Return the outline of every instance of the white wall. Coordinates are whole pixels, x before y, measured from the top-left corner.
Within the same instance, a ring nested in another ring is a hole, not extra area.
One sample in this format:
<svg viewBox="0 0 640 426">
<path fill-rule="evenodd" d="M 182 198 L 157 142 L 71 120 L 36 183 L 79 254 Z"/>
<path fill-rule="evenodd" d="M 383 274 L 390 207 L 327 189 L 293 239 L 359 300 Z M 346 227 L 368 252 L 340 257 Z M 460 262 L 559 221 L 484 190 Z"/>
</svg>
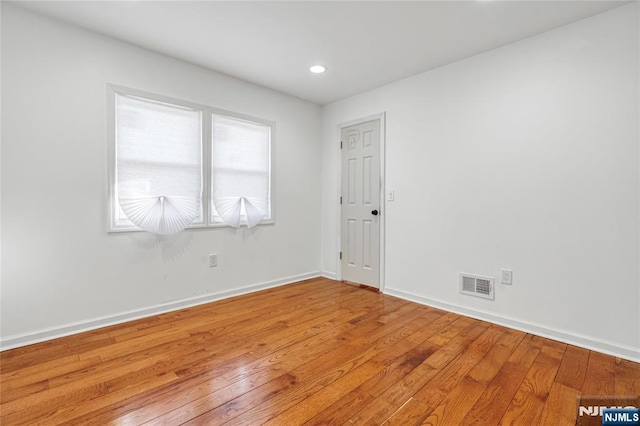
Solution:
<svg viewBox="0 0 640 426">
<path fill-rule="evenodd" d="M 634 359 L 640 360 L 639 273 L 639 124 L 638 3 L 627 6 L 328 105 L 324 108 L 322 265 L 325 275 L 337 273 L 338 161 L 337 124 L 386 110 L 386 188 L 395 190 L 395 199 L 383 209 L 386 226 L 386 292 Z M 498 277 L 501 267 L 514 270 L 514 286 L 497 285 L 495 302 L 458 294 L 458 273 L 462 271 Z"/>
<path fill-rule="evenodd" d="M 320 200 L 321 110 L 319 106 L 52 20 L 4 3 L 2 7 L 2 189 L 2 341 L 9 345 L 49 336 L 128 317 L 111 317 L 119 313 L 138 310 L 191 297 L 232 293 L 239 288 L 263 284 L 272 285 L 318 274 L 320 262 Z M 275 189 L 276 225 L 245 230 L 220 229 L 187 231 L 165 241 L 146 233 L 107 234 L 106 83 L 113 83 L 276 121 L 275 150 Z M 209 268 L 206 259 L 209 253 L 219 254 L 219 268 Z M 106 317 L 93 323 L 86 321 Z"/>
</svg>

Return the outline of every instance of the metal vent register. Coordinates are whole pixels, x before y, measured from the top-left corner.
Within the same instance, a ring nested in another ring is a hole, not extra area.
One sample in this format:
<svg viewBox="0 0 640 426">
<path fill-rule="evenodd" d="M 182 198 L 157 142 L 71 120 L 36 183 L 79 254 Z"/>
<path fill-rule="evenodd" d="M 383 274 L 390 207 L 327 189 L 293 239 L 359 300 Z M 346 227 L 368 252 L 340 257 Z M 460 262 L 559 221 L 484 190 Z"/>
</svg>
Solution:
<svg viewBox="0 0 640 426">
<path fill-rule="evenodd" d="M 494 299 L 494 277 L 487 277 L 464 273 L 460 273 L 460 293 L 474 296 L 492 300 Z"/>
</svg>

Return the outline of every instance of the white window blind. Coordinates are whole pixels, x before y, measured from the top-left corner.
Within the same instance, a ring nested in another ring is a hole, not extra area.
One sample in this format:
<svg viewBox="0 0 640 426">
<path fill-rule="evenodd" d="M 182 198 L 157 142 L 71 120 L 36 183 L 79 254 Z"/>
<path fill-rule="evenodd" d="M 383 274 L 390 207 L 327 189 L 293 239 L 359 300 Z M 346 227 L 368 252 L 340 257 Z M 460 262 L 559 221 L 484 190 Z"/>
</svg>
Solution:
<svg viewBox="0 0 640 426">
<path fill-rule="evenodd" d="M 115 200 L 120 204 L 117 208 L 119 224 L 129 221 L 144 230 L 160 234 L 167 234 L 181 231 L 195 222 L 202 222 L 202 115 L 200 111 L 178 105 L 170 104 L 135 96 L 115 93 L 115 127 L 116 163 Z"/>
<path fill-rule="evenodd" d="M 211 221 L 224 223 L 233 227 L 244 225 L 251 228 L 266 219 L 270 219 L 271 135 L 271 125 L 218 114 L 211 114 L 211 163 Z"/>
</svg>

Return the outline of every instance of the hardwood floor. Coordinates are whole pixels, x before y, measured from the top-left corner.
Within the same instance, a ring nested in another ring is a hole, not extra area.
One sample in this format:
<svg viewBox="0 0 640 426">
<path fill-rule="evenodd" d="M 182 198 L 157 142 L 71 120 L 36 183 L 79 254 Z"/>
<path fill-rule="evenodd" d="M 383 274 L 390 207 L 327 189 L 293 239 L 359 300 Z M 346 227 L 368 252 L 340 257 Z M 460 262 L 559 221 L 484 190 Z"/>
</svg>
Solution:
<svg viewBox="0 0 640 426">
<path fill-rule="evenodd" d="M 0 411 L 2 425 L 71 424 L 253 425 L 384 424 L 388 425 L 437 424 L 444 425 L 473 424 L 574 425 L 577 413 L 576 398 L 580 395 L 640 395 L 640 365 L 620 359 L 324 279 L 315 279 L 0 353 L 1 384 Z"/>
</svg>

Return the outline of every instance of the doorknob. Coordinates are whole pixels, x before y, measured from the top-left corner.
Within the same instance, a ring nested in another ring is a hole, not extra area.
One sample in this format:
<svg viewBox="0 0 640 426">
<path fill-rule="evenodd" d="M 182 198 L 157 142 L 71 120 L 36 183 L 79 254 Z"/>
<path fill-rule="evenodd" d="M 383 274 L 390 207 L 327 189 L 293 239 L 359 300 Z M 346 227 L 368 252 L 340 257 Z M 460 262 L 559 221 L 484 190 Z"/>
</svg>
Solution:
<svg viewBox="0 0 640 426">
<path fill-rule="evenodd" d="M 372 210 L 371 213 L 372 215 L 377 216 L 379 214 L 378 210 Z"/>
</svg>

